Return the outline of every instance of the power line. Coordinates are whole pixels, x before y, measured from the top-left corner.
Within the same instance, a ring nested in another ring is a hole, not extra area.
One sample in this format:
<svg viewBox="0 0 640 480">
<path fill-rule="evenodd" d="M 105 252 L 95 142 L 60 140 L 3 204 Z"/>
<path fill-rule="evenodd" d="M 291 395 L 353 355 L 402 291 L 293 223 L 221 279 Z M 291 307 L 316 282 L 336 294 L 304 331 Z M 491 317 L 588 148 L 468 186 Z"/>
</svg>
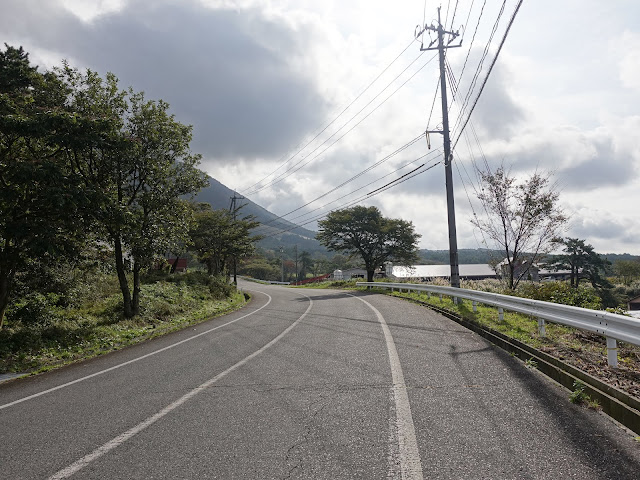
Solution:
<svg viewBox="0 0 640 480">
<path fill-rule="evenodd" d="M 421 71 L 436 57 L 434 55 L 396 89 L 382 101 L 343 134 L 321 151 L 313 157 L 302 163 L 306 159 L 319 148 L 332 138 L 367 107 L 401 75 L 412 65 L 410 65 L 390 83 L 377 95 L 341 127 L 312 151 L 291 167 L 288 173 L 282 174 L 277 177 L 270 183 L 250 193 L 252 194 L 257 193 L 265 188 L 274 186 L 306 166 L 312 161 L 319 157 L 330 148 L 352 131 L 384 104 Z"/>
<path fill-rule="evenodd" d="M 332 120 L 323 128 L 307 143 L 271 173 L 245 189 L 246 190 L 250 190 L 257 185 L 272 175 L 297 155 L 320 136 L 325 131 L 360 98 L 363 94 L 367 92 L 372 85 L 403 55 L 409 47 L 413 44 L 414 40 L 413 40 L 396 56 L 392 62 L 385 67 L 345 108 Z M 299 147 L 299 143 L 294 149 Z M 287 155 L 285 154 L 281 159 Z"/>
<path fill-rule="evenodd" d="M 416 173 L 409 177 L 403 179 L 396 183 L 394 182 L 384 190 L 368 193 L 333 210 L 347 208 L 369 198 L 377 195 L 404 182 L 433 168 L 442 162 L 440 161 L 430 166 L 422 171 Z M 297 224 L 287 229 L 279 229 L 279 231 L 270 235 L 265 236 L 264 238 L 270 238 L 290 231 L 316 221 L 327 216 L 328 212 L 319 215 L 313 218 L 309 219 L 302 223 Z M 425 157 L 430 154 L 426 154 L 413 161 L 415 162 Z"/>
<path fill-rule="evenodd" d="M 285 217 L 327 196 L 342 187 L 358 178 L 382 164 L 395 156 L 414 144 L 422 138 L 422 134 L 419 135 L 403 145 L 390 154 L 348 179 L 344 181 L 344 182 L 303 205 L 292 210 L 271 220 L 263 225 L 267 225 Z"/>
<path fill-rule="evenodd" d="M 492 70 L 496 63 L 499 55 L 505 42 L 517 14 L 524 0 L 519 0 L 519 1 L 512 15 L 494 58 L 489 68 L 476 98 L 463 125 L 462 126 L 454 143 L 454 149 L 457 144 L 460 137 L 470 119 L 471 115 L 475 108 L 487 82 Z"/>
<path fill-rule="evenodd" d="M 402 165 L 396 169 L 342 196 L 338 198 L 305 213 L 292 218 L 287 221 L 292 222 L 302 217 L 312 214 L 312 213 L 325 208 L 332 204 L 344 199 L 382 180 L 419 161 L 430 155 L 436 156 L 442 152 L 438 149 L 435 150 Z"/>
<path fill-rule="evenodd" d="M 489 39 L 483 51 L 482 55 L 472 79 L 469 89 L 466 94 L 461 106 L 461 115 L 464 115 L 469 101 L 477 83 L 477 81 L 482 70 L 483 65 L 489 50 L 491 43 L 499 25 L 500 20 L 503 14 L 507 0 L 504 0 L 491 32 Z M 453 129 L 455 131 L 459 123 L 460 119 L 459 117 Z"/>
</svg>

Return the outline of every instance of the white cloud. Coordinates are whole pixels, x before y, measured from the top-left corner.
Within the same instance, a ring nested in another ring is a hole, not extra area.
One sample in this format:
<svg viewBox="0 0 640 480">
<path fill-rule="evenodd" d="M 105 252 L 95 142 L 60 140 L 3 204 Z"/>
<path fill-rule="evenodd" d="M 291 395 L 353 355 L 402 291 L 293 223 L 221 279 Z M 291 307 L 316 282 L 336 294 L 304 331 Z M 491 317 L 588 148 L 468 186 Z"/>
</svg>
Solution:
<svg viewBox="0 0 640 480">
<path fill-rule="evenodd" d="M 619 62 L 619 72 L 620 80 L 625 87 L 640 91 L 640 33 L 625 31 L 616 43 L 616 47 L 621 52 L 622 56 Z"/>
<path fill-rule="evenodd" d="M 49 68 L 65 57 L 76 67 L 91 67 L 103 74 L 111 70 L 127 85 L 146 92 L 149 98 L 165 98 L 181 121 L 194 124 L 194 149 L 204 154 L 203 168 L 218 180 L 241 191 L 270 174 L 328 124 L 411 42 L 414 26 L 422 22 L 424 2 L 280 0 L 59 0 L 48 2 L 30 0 L 4 0 L 0 32 L 13 45 L 22 44 L 35 62 Z M 640 127 L 640 4 L 622 0 L 613 0 L 605 6 L 596 0 L 543 1 L 524 3 L 473 117 L 480 146 L 468 128 L 476 162 L 482 166 L 482 152 L 490 164 L 513 164 L 512 171 L 519 175 L 537 169 L 554 171 L 561 188 L 561 200 L 572 213 L 574 235 L 584 237 L 598 249 L 633 250 L 628 242 L 640 197 L 640 144 L 636 138 Z M 383 93 L 382 89 L 419 55 L 419 43 L 413 43 L 373 86 L 288 165 L 306 157 L 313 160 L 289 178 L 250 197 L 276 213 L 285 213 L 318 197 L 378 161 L 425 129 L 438 78 L 437 61 L 432 61 L 383 105 L 379 104 L 434 54 L 427 52 Z M 432 170 L 368 200 L 389 216 L 413 220 L 426 248 L 448 248 L 442 164 Z M 336 207 L 399 176 L 421 163 L 390 172 L 428 152 L 423 138 L 418 144 L 308 207 L 316 208 L 353 191 L 354 195 L 330 205 Z M 480 246 L 469 221 L 472 214 L 464 187 L 473 200 L 474 168 L 463 136 L 455 152 L 454 186 L 456 190 L 459 244 L 464 247 Z M 458 95 L 464 95 L 501 3 L 488 1 Z M 475 1 L 462 48 L 449 50 L 447 56 L 455 75 L 459 75 L 481 6 Z M 509 0 L 480 78 L 481 82 L 516 1 Z M 459 0 L 456 24 L 464 22 L 472 0 Z M 377 110 L 328 150 L 323 150 L 378 106 Z M 430 128 L 441 122 L 438 96 Z M 442 147 L 441 135 L 432 134 L 432 152 Z M 435 7 L 427 4 L 426 23 L 436 16 Z M 458 105 L 453 103 L 450 122 L 455 125 Z"/>
</svg>

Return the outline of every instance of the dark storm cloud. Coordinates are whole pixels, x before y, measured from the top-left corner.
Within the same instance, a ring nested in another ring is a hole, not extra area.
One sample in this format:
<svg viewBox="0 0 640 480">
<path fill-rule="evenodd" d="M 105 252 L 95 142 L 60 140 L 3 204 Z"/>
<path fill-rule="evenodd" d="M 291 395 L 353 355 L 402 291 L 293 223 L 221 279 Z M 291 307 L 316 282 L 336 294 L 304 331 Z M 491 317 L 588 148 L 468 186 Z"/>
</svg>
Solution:
<svg viewBox="0 0 640 480">
<path fill-rule="evenodd" d="M 595 220 L 587 220 L 583 218 L 576 221 L 572 219 L 571 232 L 582 238 L 614 239 L 618 239 L 621 236 L 620 233 L 625 231 L 625 225 L 621 222 L 616 220 L 605 218 L 599 218 Z"/>
<path fill-rule="evenodd" d="M 12 18 L 28 18 L 29 22 L 0 21 L 0 28 L 15 38 L 26 38 L 25 48 L 44 48 L 65 55 L 103 74 L 110 70 L 119 77 L 122 85 L 145 91 L 149 99 L 165 99 L 181 122 L 194 124 L 194 150 L 202 152 L 206 157 L 240 157 L 267 156 L 278 153 L 322 122 L 325 108 L 314 83 L 306 73 L 295 69 L 290 60 L 302 55 L 308 38 L 285 25 L 266 19 L 260 11 L 211 10 L 194 2 L 131 2 L 121 11 L 97 17 L 89 23 L 83 23 L 70 14 L 50 6 L 42 8 L 42 2 L 9 2 Z"/>
<path fill-rule="evenodd" d="M 593 144 L 596 154 L 576 165 L 558 171 L 558 175 L 562 184 L 571 189 L 576 190 L 615 185 L 623 185 L 634 179 L 634 162 L 631 156 L 622 152 L 617 152 L 610 138 L 603 141 L 594 141 Z"/>
</svg>

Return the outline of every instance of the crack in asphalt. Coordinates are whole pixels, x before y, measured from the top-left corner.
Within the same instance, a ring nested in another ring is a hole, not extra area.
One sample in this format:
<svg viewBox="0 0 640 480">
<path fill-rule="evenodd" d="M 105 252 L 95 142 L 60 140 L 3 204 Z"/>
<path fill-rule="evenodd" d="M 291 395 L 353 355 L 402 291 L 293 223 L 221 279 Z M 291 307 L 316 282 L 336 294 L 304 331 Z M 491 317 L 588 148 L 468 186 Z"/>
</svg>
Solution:
<svg viewBox="0 0 640 480">
<path fill-rule="evenodd" d="M 310 414 L 309 421 L 305 424 L 304 431 L 300 439 L 292 444 L 287 451 L 285 458 L 285 465 L 289 464 L 294 456 L 294 451 L 302 445 L 308 442 L 309 437 L 315 424 L 315 419 L 324 409 L 329 404 L 326 401 L 326 397 L 322 396 L 319 399 L 311 403 L 307 408 L 307 410 Z M 293 473 L 298 469 L 303 470 L 303 459 L 298 457 L 298 461 L 289 470 L 287 474 L 282 480 L 287 480 L 292 478 Z M 319 407 L 315 407 L 319 402 L 323 402 Z"/>
</svg>

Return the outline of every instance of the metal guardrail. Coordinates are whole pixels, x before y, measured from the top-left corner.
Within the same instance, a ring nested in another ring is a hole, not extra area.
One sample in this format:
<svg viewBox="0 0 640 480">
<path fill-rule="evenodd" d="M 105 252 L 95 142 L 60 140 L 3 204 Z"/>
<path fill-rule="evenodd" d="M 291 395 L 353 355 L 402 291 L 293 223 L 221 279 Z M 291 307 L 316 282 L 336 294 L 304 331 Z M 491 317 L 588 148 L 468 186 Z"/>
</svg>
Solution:
<svg viewBox="0 0 640 480">
<path fill-rule="evenodd" d="M 526 314 L 537 318 L 540 336 L 545 336 L 545 322 L 560 324 L 595 333 L 607 338 L 607 354 L 608 364 L 613 367 L 618 367 L 617 340 L 640 346 L 640 320 L 634 318 L 603 311 L 595 310 L 494 293 L 449 287 L 421 284 L 373 282 L 357 282 L 356 286 L 371 286 L 396 290 L 419 291 L 441 295 L 446 295 L 454 298 L 454 303 L 457 303 L 457 298 L 472 300 L 474 312 L 478 303 L 497 307 L 500 321 L 505 310 Z"/>
</svg>

